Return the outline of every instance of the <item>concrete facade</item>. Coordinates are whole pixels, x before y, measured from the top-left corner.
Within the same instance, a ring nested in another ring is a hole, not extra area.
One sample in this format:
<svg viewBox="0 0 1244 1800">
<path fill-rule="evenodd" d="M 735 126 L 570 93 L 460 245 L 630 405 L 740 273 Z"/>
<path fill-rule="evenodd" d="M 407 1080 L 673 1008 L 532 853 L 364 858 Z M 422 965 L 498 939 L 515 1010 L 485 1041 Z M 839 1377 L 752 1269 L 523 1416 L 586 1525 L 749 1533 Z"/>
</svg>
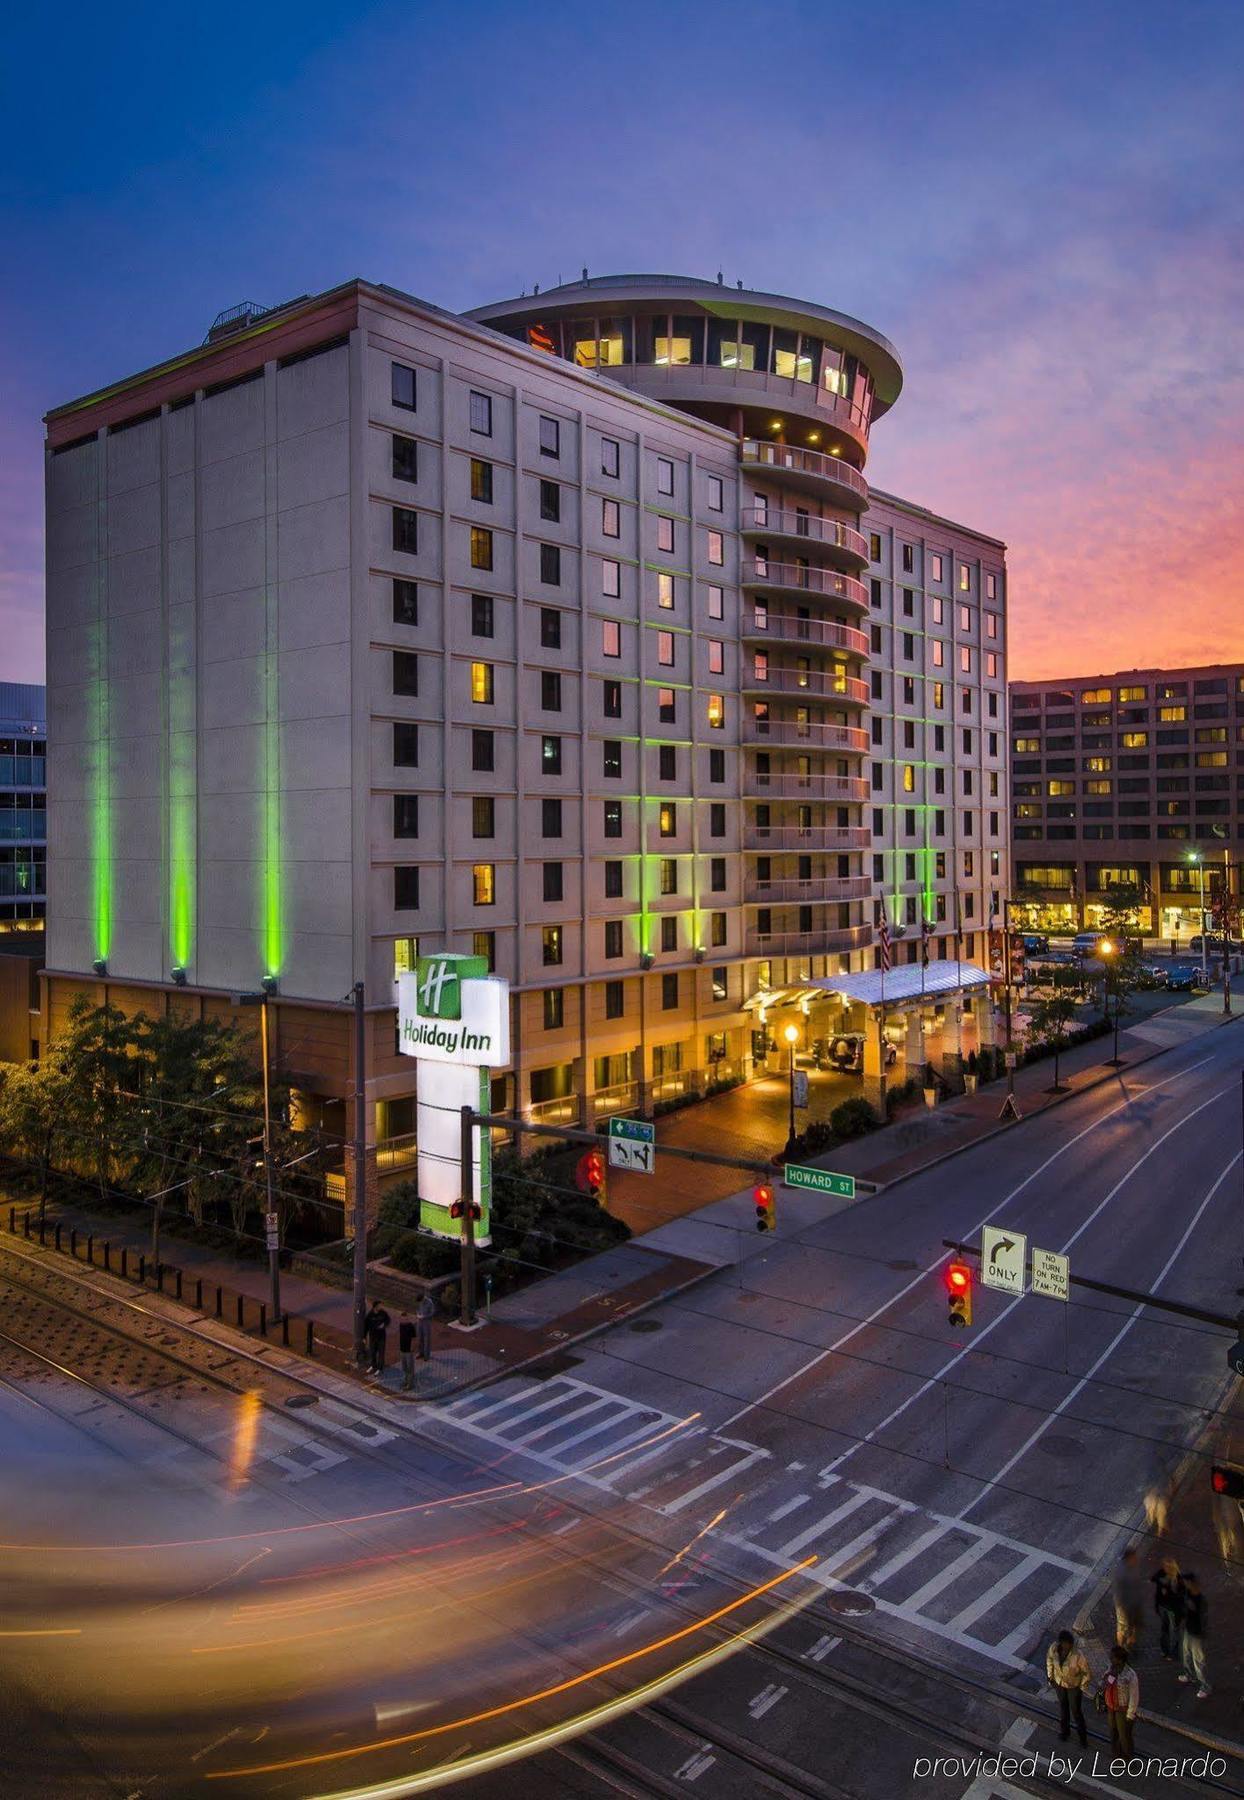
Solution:
<svg viewBox="0 0 1244 1800">
<path fill-rule="evenodd" d="M 539 302 L 541 339 L 522 300 L 465 319 L 364 282 L 232 322 L 197 351 L 49 414 L 47 467 L 51 869 L 46 1026 L 83 984 L 124 1004 L 229 1012 L 236 993 L 275 980 L 277 1051 L 332 1129 L 352 1083 L 345 1000 L 362 979 L 371 1016 L 366 1080 L 378 1139 L 396 1148 L 413 1127 L 413 1066 L 394 1049 L 393 978 L 420 947 L 484 952 L 513 985 L 513 1061 L 494 1098 L 535 1118 L 597 1117 L 749 1075 L 763 1050 L 749 1001 L 802 979 L 871 966 L 882 892 L 901 960 L 916 953 L 922 906 L 934 924 L 934 955 L 979 956 L 990 895 L 1007 867 L 1004 751 L 1005 550 L 992 540 L 866 488 L 867 431 L 898 394 L 898 359 L 870 328 L 803 303 L 662 277 L 559 289 Z"/>
</svg>

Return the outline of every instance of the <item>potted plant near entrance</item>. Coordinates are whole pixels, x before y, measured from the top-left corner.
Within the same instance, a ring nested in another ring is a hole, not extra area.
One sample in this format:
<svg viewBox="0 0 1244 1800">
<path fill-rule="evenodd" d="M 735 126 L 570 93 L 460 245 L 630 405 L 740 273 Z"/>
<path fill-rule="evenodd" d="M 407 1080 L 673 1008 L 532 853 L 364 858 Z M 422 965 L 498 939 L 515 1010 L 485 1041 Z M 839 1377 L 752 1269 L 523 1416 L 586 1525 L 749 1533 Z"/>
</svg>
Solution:
<svg viewBox="0 0 1244 1800">
<path fill-rule="evenodd" d="M 964 1072 L 964 1076 L 966 1092 L 970 1095 L 977 1091 L 979 1074 L 979 1069 L 977 1053 L 974 1049 L 969 1052 Z"/>
<path fill-rule="evenodd" d="M 923 1069 L 922 1080 L 922 1088 L 925 1105 L 931 1110 L 936 1104 L 938 1096 L 937 1079 L 932 1064 L 926 1062 Z"/>
</svg>

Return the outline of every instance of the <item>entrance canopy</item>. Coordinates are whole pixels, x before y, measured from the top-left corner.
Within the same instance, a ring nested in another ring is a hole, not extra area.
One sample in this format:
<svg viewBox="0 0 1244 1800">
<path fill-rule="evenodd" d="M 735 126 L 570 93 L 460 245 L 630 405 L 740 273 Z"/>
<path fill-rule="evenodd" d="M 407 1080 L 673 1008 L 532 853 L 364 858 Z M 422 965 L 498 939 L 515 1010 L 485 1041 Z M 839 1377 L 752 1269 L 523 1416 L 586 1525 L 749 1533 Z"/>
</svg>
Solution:
<svg viewBox="0 0 1244 1800">
<path fill-rule="evenodd" d="M 822 984 L 812 984 L 809 977 L 809 985 L 778 990 L 762 989 L 748 998 L 744 1003 L 744 1009 L 766 1011 L 774 1008 L 783 1009 L 817 1001 L 823 999 Z"/>
<path fill-rule="evenodd" d="M 934 1000 L 956 991 L 989 987 L 990 975 L 975 964 L 951 960 L 938 960 L 923 968 L 919 965 L 904 965 L 884 972 L 878 969 L 817 979 L 810 983 L 816 990 L 870 1006 L 919 1004 L 922 1000 Z"/>
</svg>

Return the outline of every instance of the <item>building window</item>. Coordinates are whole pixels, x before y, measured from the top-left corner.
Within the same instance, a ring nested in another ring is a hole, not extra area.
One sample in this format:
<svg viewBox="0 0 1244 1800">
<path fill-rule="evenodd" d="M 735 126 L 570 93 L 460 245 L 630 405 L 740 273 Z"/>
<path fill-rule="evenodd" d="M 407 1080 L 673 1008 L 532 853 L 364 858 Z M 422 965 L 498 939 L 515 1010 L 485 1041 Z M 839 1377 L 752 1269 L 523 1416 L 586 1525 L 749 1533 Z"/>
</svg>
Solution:
<svg viewBox="0 0 1244 1800">
<path fill-rule="evenodd" d="M 997 641 L 998 636 L 998 614 L 987 612 L 985 615 L 986 635 L 988 639 Z"/>
<path fill-rule="evenodd" d="M 726 859 L 722 857 L 712 857 L 710 861 L 710 891 L 717 892 L 724 892 L 726 888 Z"/>
<path fill-rule="evenodd" d="M 418 554 L 418 514 L 409 508 L 395 507 L 392 510 L 392 544 L 395 551 L 407 554 Z"/>
<path fill-rule="evenodd" d="M 543 927 L 541 935 L 542 939 L 542 964 L 546 967 L 561 965 L 563 958 L 563 931 L 560 925 Z"/>
<path fill-rule="evenodd" d="M 728 969 L 724 967 L 714 967 L 711 971 L 711 997 L 714 1002 L 725 1001 L 728 997 Z"/>
<path fill-rule="evenodd" d="M 395 623 L 408 626 L 416 626 L 418 622 L 418 587 L 416 582 L 401 578 L 394 578 L 392 587 L 393 605 L 393 619 Z"/>
<path fill-rule="evenodd" d="M 986 597 L 991 600 L 997 599 L 997 577 L 996 573 L 988 572 L 985 577 L 986 591 Z"/>
<path fill-rule="evenodd" d="M 562 706 L 562 696 L 561 675 L 559 671 L 543 670 L 541 674 L 541 710 L 560 713 Z"/>
<path fill-rule="evenodd" d="M 616 560 L 604 559 L 602 563 L 602 592 L 605 597 L 612 598 L 620 598 L 621 588 L 621 565 Z"/>
<path fill-rule="evenodd" d="M 663 553 L 673 554 L 675 546 L 674 535 L 674 520 L 664 515 L 659 515 L 657 519 L 657 550 Z"/>
<path fill-rule="evenodd" d="M 677 950 L 677 919 L 674 915 L 661 918 L 661 951 L 666 952 L 672 952 Z"/>
<path fill-rule="evenodd" d="M 560 427 L 557 419 L 541 415 L 539 422 L 539 447 L 542 455 L 558 458 L 560 454 Z"/>
<path fill-rule="evenodd" d="M 560 903 L 564 896 L 563 863 L 559 862 L 544 862 L 543 867 L 543 898 L 546 903 Z"/>
<path fill-rule="evenodd" d="M 474 569 L 493 570 L 493 534 L 490 529 L 473 525 L 470 529 L 470 563 Z"/>
<path fill-rule="evenodd" d="M 1148 747 L 1149 735 L 1147 731 L 1132 731 L 1122 733 L 1120 740 L 1121 747 L 1128 749 L 1140 749 Z"/>
<path fill-rule="evenodd" d="M 472 801 L 472 836 L 477 839 L 492 839 L 495 835 L 495 799 L 491 796 L 473 796 Z"/>
<path fill-rule="evenodd" d="M 394 909 L 407 911 L 419 909 L 419 869 L 414 866 L 395 866 L 393 871 L 394 881 Z"/>
<path fill-rule="evenodd" d="M 997 655 L 993 652 L 986 652 L 985 659 L 985 672 L 987 677 L 992 678 L 996 678 L 998 672 L 997 661 Z"/>
<path fill-rule="evenodd" d="M 968 565 L 961 563 L 959 566 L 959 578 L 958 582 L 959 590 L 963 592 L 970 591 L 970 570 Z"/>
<path fill-rule="evenodd" d="M 391 402 L 393 406 L 406 410 L 415 410 L 417 405 L 416 371 L 412 368 L 393 361 L 391 365 Z"/>
<path fill-rule="evenodd" d="M 552 522 L 560 522 L 560 487 L 556 481 L 541 479 L 539 483 L 539 507 L 541 519 Z"/>
<path fill-rule="evenodd" d="M 667 687 L 658 687 L 658 722 L 663 723 L 676 723 L 676 697 L 674 689 Z"/>
<path fill-rule="evenodd" d="M 657 580 L 657 602 L 659 607 L 666 610 L 673 609 L 675 603 L 674 580 L 673 576 L 667 573 L 658 573 Z"/>
<path fill-rule="evenodd" d="M 542 836 L 546 839 L 560 839 L 562 835 L 563 817 L 562 799 L 555 797 L 544 797 L 541 802 L 541 822 Z"/>
<path fill-rule="evenodd" d="M 493 503 L 493 466 L 490 462 L 476 458 L 470 458 L 470 496 L 473 501 L 488 504 Z"/>
<path fill-rule="evenodd" d="M 560 736 L 546 735 L 541 738 L 541 772 L 545 775 L 560 775 L 562 771 L 562 740 Z"/>
<path fill-rule="evenodd" d="M 494 604 L 491 595 L 473 594 L 471 598 L 471 630 L 474 637 L 492 638 L 494 634 Z"/>
<path fill-rule="evenodd" d="M 944 556 L 939 553 L 931 553 L 930 560 L 930 576 L 931 580 L 939 582 L 944 579 Z"/>
<path fill-rule="evenodd" d="M 545 989 L 542 996 L 543 1006 L 543 1025 L 545 1030 L 562 1029 L 564 1022 L 564 988 Z"/>
<path fill-rule="evenodd" d="M 623 922 L 619 920 L 607 920 L 604 925 L 604 954 L 607 959 L 621 958 L 623 952 Z"/>
<path fill-rule="evenodd" d="M 392 686 L 394 695 L 412 697 L 418 695 L 418 657 L 413 651 L 392 651 Z"/>
<path fill-rule="evenodd" d="M 601 473 L 614 479 L 619 476 L 620 468 L 620 446 L 618 441 L 607 438 L 602 438 L 601 445 Z"/>
<path fill-rule="evenodd" d="M 717 748 L 711 748 L 709 752 L 709 779 L 711 783 L 724 783 L 725 777 L 725 755 L 724 750 Z"/>
<path fill-rule="evenodd" d="M 972 668 L 972 651 L 970 646 L 965 645 L 960 647 L 959 657 L 960 669 L 962 673 L 970 673 Z"/>
<path fill-rule="evenodd" d="M 944 666 L 945 658 L 945 645 L 943 641 L 935 638 L 931 640 L 932 666 L 940 668 Z"/>
<path fill-rule="evenodd" d="M 724 565 L 724 535 L 717 531 L 709 531 L 707 535 L 707 560 L 710 565 L 719 567 Z"/>
<path fill-rule="evenodd" d="M 667 838 L 675 836 L 677 828 L 676 821 L 676 807 L 674 803 L 665 802 L 660 805 L 658 813 L 658 828 L 660 837 Z"/>
<path fill-rule="evenodd" d="M 720 512 L 724 510 L 724 484 L 721 477 L 709 474 L 707 478 L 707 501 L 709 510 Z"/>
<path fill-rule="evenodd" d="M 661 983 L 661 1005 L 663 1010 L 676 1010 L 679 1003 L 679 979 L 677 973 L 662 974 Z"/>
<path fill-rule="evenodd" d="M 709 812 L 709 836 L 715 838 L 724 837 L 726 829 L 726 809 L 724 803 L 715 802 L 710 805 Z"/>
<path fill-rule="evenodd" d="M 486 729 L 472 729 L 472 771 L 492 772 L 495 768 L 494 745 L 494 732 Z"/>
<path fill-rule="evenodd" d="M 472 702 L 478 704 L 492 704 L 494 699 L 494 668 L 489 662 L 475 661 L 470 664 L 470 690 Z"/>
<path fill-rule="evenodd" d="M 622 774 L 622 748 L 620 740 L 602 740 L 602 774 L 605 779 L 620 779 Z"/>
<path fill-rule="evenodd" d="M 623 863 L 618 860 L 607 860 L 604 865 L 604 893 L 606 898 L 621 898 L 623 894 Z"/>
<path fill-rule="evenodd" d="M 473 901 L 474 906 L 492 906 L 495 902 L 495 865 L 486 862 L 472 865 Z"/>
<path fill-rule="evenodd" d="M 677 874 L 678 866 L 676 858 L 660 858 L 659 863 L 659 891 L 661 896 L 668 897 L 676 895 L 678 891 L 678 883 Z"/>
<path fill-rule="evenodd" d="M 552 608 L 540 608 L 540 643 L 543 648 L 560 648 L 562 641 L 562 617 L 560 612 Z"/>
<path fill-rule="evenodd" d="M 869 538 L 869 557 L 871 562 L 880 563 L 882 555 L 882 545 L 880 533 L 870 533 Z"/>
<path fill-rule="evenodd" d="M 662 495 L 674 495 L 674 465 L 672 461 L 658 456 L 657 463 L 657 492 Z"/>
<path fill-rule="evenodd" d="M 675 658 L 674 653 L 674 636 L 672 632 L 662 631 L 657 633 L 657 660 L 659 665 L 665 667 L 673 667 Z"/>
<path fill-rule="evenodd" d="M 607 838 L 618 838 L 622 836 L 622 803 L 618 800 L 605 800 L 603 804 L 603 835 Z"/>
<path fill-rule="evenodd" d="M 605 618 L 602 622 L 602 652 L 605 657 L 614 658 L 621 657 L 621 627 L 618 621 Z"/>
<path fill-rule="evenodd" d="M 398 721 L 393 724 L 393 760 L 395 767 L 418 767 L 419 725 L 412 722 Z"/>
<path fill-rule="evenodd" d="M 394 939 L 394 953 L 393 971 L 395 980 L 400 974 L 414 971 L 417 961 L 417 938 L 407 936 Z"/>
<path fill-rule="evenodd" d="M 495 943 L 495 932 L 489 930 L 473 932 L 472 954 L 485 960 L 489 972 L 493 972 L 496 966 Z"/>
<path fill-rule="evenodd" d="M 393 834 L 395 838 L 402 839 L 417 838 L 419 833 L 419 803 L 418 796 L 413 794 L 395 794 L 393 798 Z"/>
<path fill-rule="evenodd" d="M 561 555 L 559 546 L 545 543 L 540 544 L 540 581 L 547 585 L 559 585 L 561 580 Z"/>
<path fill-rule="evenodd" d="M 724 618 L 724 588 L 719 585 L 709 584 L 707 590 L 707 616 L 711 619 L 719 620 Z"/>
<path fill-rule="evenodd" d="M 622 718 L 622 687 L 620 682 L 616 680 L 605 680 L 603 684 L 603 716 L 611 718 Z"/>
<path fill-rule="evenodd" d="M 469 395 L 469 422 L 471 433 L 491 437 L 493 429 L 492 416 L 492 399 L 489 395 L 472 390 Z"/>
<path fill-rule="evenodd" d="M 658 778 L 663 781 L 672 781 L 677 779 L 676 766 L 676 746 L 668 744 L 661 744 L 658 748 Z"/>
<path fill-rule="evenodd" d="M 712 947 L 724 947 L 727 942 L 727 915 L 723 912 L 718 911 L 710 914 L 710 943 Z"/>
<path fill-rule="evenodd" d="M 719 675 L 724 673 L 724 641 L 711 639 L 708 642 L 708 673 Z"/>
<path fill-rule="evenodd" d="M 904 543 L 901 547 L 901 562 L 903 572 L 907 573 L 914 572 L 915 563 L 914 558 L 914 546 Z"/>
<path fill-rule="evenodd" d="M 605 983 L 604 998 L 604 1012 L 607 1019 L 619 1018 L 623 1016 L 624 1008 L 624 983 L 616 980 Z"/>
<path fill-rule="evenodd" d="M 620 509 L 619 504 L 615 499 L 603 498 L 601 503 L 602 507 L 602 535 L 615 539 L 620 536 Z"/>
<path fill-rule="evenodd" d="M 400 435 L 394 435 L 392 442 L 392 474 L 394 479 L 410 483 L 418 482 L 418 446 L 416 440 Z"/>
</svg>

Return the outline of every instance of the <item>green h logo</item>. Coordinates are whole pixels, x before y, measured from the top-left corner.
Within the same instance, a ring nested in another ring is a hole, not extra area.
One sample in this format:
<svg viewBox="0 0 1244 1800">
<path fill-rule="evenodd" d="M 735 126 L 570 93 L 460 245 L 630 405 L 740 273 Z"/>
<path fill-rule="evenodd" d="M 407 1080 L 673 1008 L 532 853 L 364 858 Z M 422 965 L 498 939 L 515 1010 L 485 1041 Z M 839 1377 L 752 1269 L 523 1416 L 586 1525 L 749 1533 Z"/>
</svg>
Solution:
<svg viewBox="0 0 1244 1800">
<path fill-rule="evenodd" d="M 461 1000 L 460 971 L 456 963 L 446 958 L 419 958 L 417 965 L 417 979 L 420 1015 L 428 1017 L 455 1020 L 461 1018 Z"/>
</svg>

